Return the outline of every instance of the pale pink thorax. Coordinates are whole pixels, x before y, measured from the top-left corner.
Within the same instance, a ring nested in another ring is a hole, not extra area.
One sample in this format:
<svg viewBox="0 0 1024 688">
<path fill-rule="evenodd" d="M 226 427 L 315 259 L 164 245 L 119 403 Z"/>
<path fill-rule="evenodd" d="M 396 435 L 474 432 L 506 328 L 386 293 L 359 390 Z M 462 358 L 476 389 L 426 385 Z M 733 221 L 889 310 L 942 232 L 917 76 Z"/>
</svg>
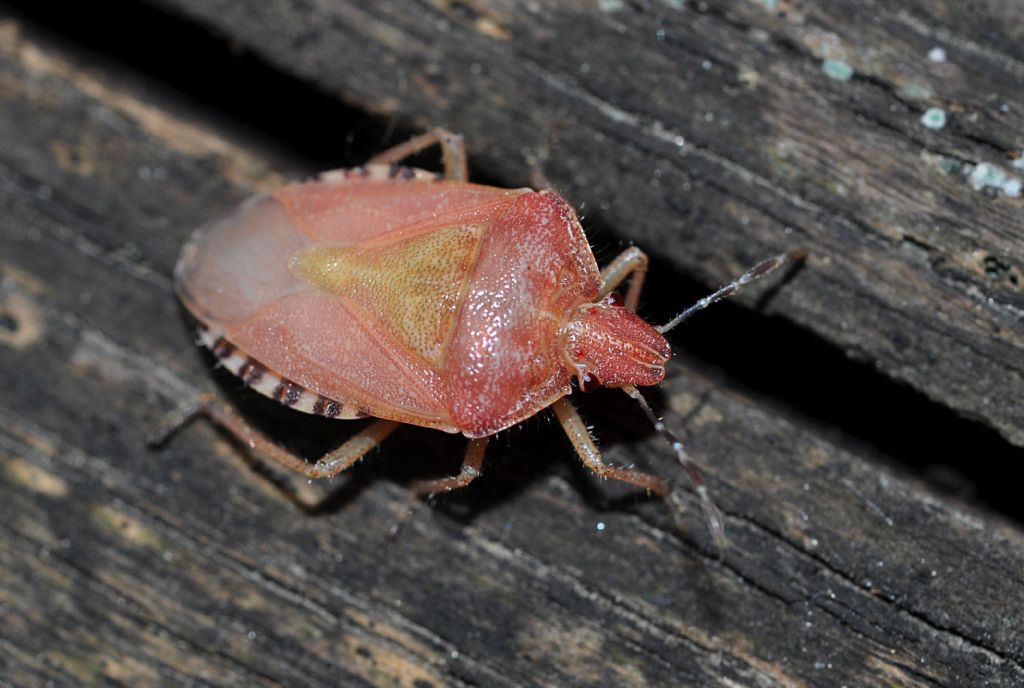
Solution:
<svg viewBox="0 0 1024 688">
<path fill-rule="evenodd" d="M 671 356 L 671 348 L 665 338 L 653 327 L 623 305 L 621 296 L 613 293 L 600 302 L 583 304 L 571 310 L 561 333 L 563 355 L 570 373 L 576 374 L 582 391 L 588 391 L 598 386 L 619 387 L 630 385 L 652 385 L 661 382 L 665 374 L 664 366 Z"/>
</svg>

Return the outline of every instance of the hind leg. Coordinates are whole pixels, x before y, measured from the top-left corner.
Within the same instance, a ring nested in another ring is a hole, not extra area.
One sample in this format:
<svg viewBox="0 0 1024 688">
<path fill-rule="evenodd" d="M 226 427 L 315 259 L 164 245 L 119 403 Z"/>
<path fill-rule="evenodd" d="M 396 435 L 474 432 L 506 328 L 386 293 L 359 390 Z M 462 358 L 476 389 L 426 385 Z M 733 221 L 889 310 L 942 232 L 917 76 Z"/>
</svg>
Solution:
<svg viewBox="0 0 1024 688">
<path fill-rule="evenodd" d="M 212 394 L 206 393 L 201 395 L 193 402 L 171 414 L 150 440 L 151 444 L 161 444 L 177 430 L 198 417 L 204 417 L 228 432 L 255 453 L 267 458 L 292 471 L 311 479 L 333 477 L 349 468 L 390 435 L 401 424 L 387 420 L 378 420 L 312 464 L 281 447 L 248 424 L 238 413 L 218 400 Z"/>
<path fill-rule="evenodd" d="M 445 178 L 454 181 L 467 181 L 468 177 L 466 153 L 462 136 L 441 128 L 436 128 L 373 156 L 367 163 L 372 164 L 392 164 L 436 144 L 441 147 Z"/>
<path fill-rule="evenodd" d="M 461 469 L 457 475 L 438 479 L 420 481 L 413 484 L 411 488 L 412 492 L 418 496 L 428 496 L 461 488 L 466 486 L 481 475 L 482 463 L 486 448 L 489 441 L 488 437 L 470 440 Z"/>
</svg>

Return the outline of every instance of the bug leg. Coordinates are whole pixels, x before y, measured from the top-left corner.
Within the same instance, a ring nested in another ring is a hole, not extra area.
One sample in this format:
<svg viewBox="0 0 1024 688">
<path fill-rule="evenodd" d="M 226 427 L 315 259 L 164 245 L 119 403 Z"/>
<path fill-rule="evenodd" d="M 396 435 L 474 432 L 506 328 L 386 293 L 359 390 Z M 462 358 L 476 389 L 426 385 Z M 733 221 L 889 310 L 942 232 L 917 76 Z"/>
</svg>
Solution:
<svg viewBox="0 0 1024 688">
<path fill-rule="evenodd" d="M 481 475 L 482 464 L 485 451 L 489 441 L 488 437 L 470 440 L 460 472 L 456 475 L 438 479 L 419 481 L 411 485 L 411 491 L 418 496 L 428 496 L 464 487 Z"/>
<path fill-rule="evenodd" d="M 417 497 L 429 497 L 439 493 L 445 492 L 465 487 L 481 475 L 483 459 L 490 437 L 470 440 L 459 475 L 436 479 L 417 481 L 411 485 L 410 492 Z M 388 540 L 394 540 L 397 536 L 413 513 L 413 509 L 411 505 L 402 517 L 389 528 Z"/>
<path fill-rule="evenodd" d="M 551 405 L 555 414 L 585 465 L 601 478 L 610 478 L 647 489 L 663 499 L 678 527 L 683 531 L 684 525 L 681 516 L 686 510 L 684 494 L 662 478 L 635 470 L 613 467 L 604 462 L 584 422 L 568 398 L 563 397 Z M 714 511 L 715 518 L 710 517 L 709 512 L 705 510 L 712 536 L 719 551 L 725 551 L 724 531 L 721 527 L 721 517 Z M 703 490 L 703 482 L 698 484 Z"/>
<path fill-rule="evenodd" d="M 625 298 L 625 306 L 630 310 L 635 312 L 639 302 L 640 294 L 647 271 L 649 260 L 647 255 L 637 247 L 630 247 L 621 253 L 610 263 L 601 270 L 601 282 L 600 296 L 603 297 L 612 291 L 628 277 L 632 275 L 629 288 Z"/>
<path fill-rule="evenodd" d="M 421 151 L 436 143 L 441 146 L 445 178 L 456 181 L 466 181 L 468 177 L 466 153 L 462 136 L 441 128 L 436 128 L 382 152 L 369 159 L 368 164 L 392 164 Z"/>
<path fill-rule="evenodd" d="M 377 446 L 402 424 L 388 420 L 377 420 L 337 448 L 328 453 L 314 464 L 303 463 L 303 468 L 300 472 L 311 478 L 327 478 L 332 477 L 344 471 L 360 460 L 364 455 Z"/>
<path fill-rule="evenodd" d="M 207 392 L 199 395 L 185 404 L 168 413 L 161 422 L 146 438 L 147 444 L 153 447 L 163 445 L 172 435 L 204 412 L 204 408 L 213 401 L 213 395 Z"/>
<path fill-rule="evenodd" d="M 667 500 L 672 490 L 668 482 L 654 475 L 634 470 L 615 467 L 605 463 L 585 424 L 576 409 L 568 398 L 564 397 L 552 404 L 552 408 L 568 437 L 584 464 L 601 478 L 609 478 L 637 486 L 650 491 Z"/>
<path fill-rule="evenodd" d="M 401 424 L 387 420 L 377 420 L 314 463 L 310 463 L 281 447 L 251 426 L 236 412 L 216 399 L 212 394 L 204 393 L 194 401 L 173 412 L 151 438 L 151 444 L 160 444 L 178 429 L 202 415 L 228 432 L 255 453 L 272 460 L 290 470 L 310 478 L 328 478 L 344 471 L 355 463 L 392 433 Z"/>
</svg>

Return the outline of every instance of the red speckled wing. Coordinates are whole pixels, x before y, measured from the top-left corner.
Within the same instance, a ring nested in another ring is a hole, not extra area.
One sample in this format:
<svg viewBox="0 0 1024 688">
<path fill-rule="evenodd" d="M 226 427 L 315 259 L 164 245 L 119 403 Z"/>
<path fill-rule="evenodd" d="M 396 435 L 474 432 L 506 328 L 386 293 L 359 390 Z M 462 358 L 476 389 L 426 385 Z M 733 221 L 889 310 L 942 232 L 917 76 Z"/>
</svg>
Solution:
<svg viewBox="0 0 1024 688">
<path fill-rule="evenodd" d="M 348 180 L 344 182 L 314 182 L 283 187 L 274 197 L 282 203 L 302 234 L 313 242 L 327 244 L 350 244 L 374 238 L 401 228 L 414 228 L 424 223 L 433 223 L 441 216 L 453 222 L 473 222 L 489 219 L 493 214 L 493 208 L 525 190 L 509 190 L 473 184 L 442 181 L 412 182 L 376 181 L 371 180 Z"/>
<path fill-rule="evenodd" d="M 311 391 L 374 416 L 448 430 L 462 429 L 452 420 L 450 394 L 437 363 L 447 347 L 456 319 L 440 311 L 453 311 L 465 294 L 466 279 L 479 247 L 474 242 L 468 263 L 466 237 L 482 236 L 499 209 L 524 192 L 450 182 L 371 180 L 322 181 L 285 187 L 272 197 L 260 197 L 244 204 L 234 215 L 198 233 L 184 250 L 176 272 L 176 287 L 189 310 L 201 321 L 269 369 Z M 419 256 L 416 242 L 439 229 L 452 228 L 451 239 L 432 249 L 436 258 L 423 282 L 416 271 L 403 270 L 403 258 Z M 423 300 L 435 283 L 442 292 L 455 290 L 455 298 Z M 410 308 L 402 292 L 418 299 L 423 308 Z M 391 269 L 394 279 L 380 279 L 383 269 Z M 445 279 L 445 266 L 454 266 Z"/>
<path fill-rule="evenodd" d="M 354 406 L 369 415 L 435 427 L 451 427 L 445 391 L 436 372 L 396 343 L 375 323 L 344 307 L 334 295 L 308 290 L 282 297 L 225 332 L 228 339 L 270 368 L 308 389 L 341 403 Z"/>
</svg>

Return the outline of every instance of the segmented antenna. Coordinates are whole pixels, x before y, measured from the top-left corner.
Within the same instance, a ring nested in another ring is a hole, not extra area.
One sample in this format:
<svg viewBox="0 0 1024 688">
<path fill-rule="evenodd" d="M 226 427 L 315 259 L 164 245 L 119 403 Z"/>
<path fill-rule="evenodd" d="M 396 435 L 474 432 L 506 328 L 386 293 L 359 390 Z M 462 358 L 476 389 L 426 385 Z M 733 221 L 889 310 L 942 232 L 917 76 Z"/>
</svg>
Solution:
<svg viewBox="0 0 1024 688">
<path fill-rule="evenodd" d="M 712 499 L 702 477 L 700 470 L 684 449 L 682 443 L 664 424 L 655 414 L 645 399 L 635 386 L 630 385 L 621 388 L 638 403 L 656 430 L 668 441 L 687 474 L 693 489 L 698 496 L 708 529 L 719 552 L 724 552 L 728 546 L 722 515 Z M 684 505 L 679 500 L 678 494 L 674 491 L 667 496 L 674 514 L 678 514 L 685 510 Z"/>
<path fill-rule="evenodd" d="M 736 293 L 741 287 L 769 274 L 787 263 L 793 263 L 803 260 L 809 251 L 805 248 L 799 248 L 762 261 L 753 267 L 734 281 L 700 300 L 679 314 L 666 324 L 655 328 L 658 332 L 663 334 L 677 326 L 697 312 Z"/>
</svg>

